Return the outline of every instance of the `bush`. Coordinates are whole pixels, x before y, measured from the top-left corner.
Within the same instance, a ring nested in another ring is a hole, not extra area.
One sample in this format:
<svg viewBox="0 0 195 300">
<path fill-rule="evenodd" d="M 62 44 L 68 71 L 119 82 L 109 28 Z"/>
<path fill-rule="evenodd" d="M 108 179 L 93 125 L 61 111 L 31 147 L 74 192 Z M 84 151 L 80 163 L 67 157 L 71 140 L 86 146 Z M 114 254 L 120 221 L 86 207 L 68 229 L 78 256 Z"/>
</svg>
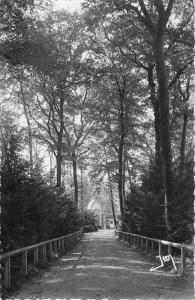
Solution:
<svg viewBox="0 0 195 300">
<path fill-rule="evenodd" d="M 30 169 L 28 162 L 21 157 L 17 137 L 11 135 L 7 140 L 3 154 L 1 174 L 2 188 L 1 192 L 2 204 L 2 247 L 5 252 L 50 239 L 70 233 L 79 230 L 81 224 L 79 214 L 73 206 L 71 200 L 65 195 L 62 197 L 58 198 L 58 194 L 55 189 L 48 187 L 40 173 L 35 172 L 34 178 L 28 174 Z"/>
<path fill-rule="evenodd" d="M 93 211 L 92 211 L 87 210 L 83 212 L 82 215 L 82 226 L 88 225 L 92 225 L 96 227 L 97 227 L 96 215 L 95 215 Z"/>
<path fill-rule="evenodd" d="M 123 220 L 128 226 L 131 232 L 151 237 L 162 239 L 167 239 L 167 235 L 164 217 L 164 194 L 162 174 L 156 167 L 151 164 L 149 170 L 142 176 L 142 185 L 133 188 L 130 194 L 126 197 L 127 201 L 126 204 L 128 208 L 128 213 L 125 213 Z M 174 175 L 175 201 L 169 204 L 168 210 L 171 227 L 171 237 L 173 241 L 185 243 L 187 241 L 192 241 L 193 231 L 193 160 L 191 156 L 186 157 L 182 179 L 179 173 L 177 166 L 175 166 Z"/>
<path fill-rule="evenodd" d="M 85 225 L 84 224 L 83 229 L 85 233 L 90 232 L 94 232 L 98 230 L 97 227 L 97 226 L 90 224 L 92 225 Z"/>
</svg>

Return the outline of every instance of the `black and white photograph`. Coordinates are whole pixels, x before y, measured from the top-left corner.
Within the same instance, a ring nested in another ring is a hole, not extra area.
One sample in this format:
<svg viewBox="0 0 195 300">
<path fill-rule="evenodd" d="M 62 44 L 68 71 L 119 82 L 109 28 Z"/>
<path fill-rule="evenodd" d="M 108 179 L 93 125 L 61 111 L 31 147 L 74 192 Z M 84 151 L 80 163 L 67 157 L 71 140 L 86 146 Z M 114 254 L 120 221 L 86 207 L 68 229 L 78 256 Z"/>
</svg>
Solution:
<svg viewBox="0 0 195 300">
<path fill-rule="evenodd" d="M 0 262 L 1 300 L 195 300 L 195 145 L 195 55 L 195 3 L 191 0 L 0 0 L 0 197 L 1 225 Z"/>
</svg>

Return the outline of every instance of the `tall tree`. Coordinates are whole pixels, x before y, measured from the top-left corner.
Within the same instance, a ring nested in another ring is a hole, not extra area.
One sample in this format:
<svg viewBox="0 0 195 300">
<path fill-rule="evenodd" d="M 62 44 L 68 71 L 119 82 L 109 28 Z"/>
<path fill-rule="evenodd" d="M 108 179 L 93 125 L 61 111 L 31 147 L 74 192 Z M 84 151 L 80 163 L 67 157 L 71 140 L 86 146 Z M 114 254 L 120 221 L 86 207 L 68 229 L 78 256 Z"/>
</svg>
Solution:
<svg viewBox="0 0 195 300">
<path fill-rule="evenodd" d="M 74 94 L 75 98 L 69 105 L 69 106 L 66 110 L 65 114 L 64 125 L 64 159 L 71 160 L 72 162 L 73 173 L 74 191 L 74 197 L 75 205 L 78 209 L 79 194 L 78 181 L 77 175 L 79 161 L 83 161 L 85 159 L 85 155 L 89 152 L 90 144 L 90 138 L 92 134 L 93 130 L 97 123 L 96 120 L 92 120 L 89 116 L 88 102 L 90 101 L 90 95 L 88 92 L 88 88 L 84 87 L 85 86 L 80 86 L 79 91 L 74 90 Z"/>
<path fill-rule="evenodd" d="M 89 13 L 87 19 L 91 25 L 93 17 L 100 22 L 104 19 L 109 23 L 111 19 L 118 19 L 120 26 L 117 27 L 122 30 L 119 30 L 124 38 L 123 29 L 125 33 L 130 29 L 134 29 L 130 33 L 140 47 L 143 40 L 147 43 L 148 47 L 147 51 L 151 51 L 153 56 L 158 87 L 158 93 L 157 95 L 159 103 L 160 119 L 160 138 L 162 150 L 162 162 L 164 178 L 165 200 L 165 221 L 168 235 L 170 238 L 171 228 L 171 212 L 168 212 L 175 198 L 174 187 L 174 182 L 172 166 L 172 154 L 170 128 L 170 101 L 168 64 L 167 63 L 166 54 L 167 40 L 171 41 L 167 34 L 173 28 L 175 32 L 177 32 L 175 40 L 180 41 L 179 36 L 189 33 L 185 29 L 185 21 L 180 17 L 177 25 L 175 27 L 173 19 L 181 8 L 184 12 L 192 10 L 192 4 L 189 0 L 186 4 L 179 4 L 174 0 L 160 1 L 147 1 L 139 0 L 131 2 L 123 0 L 121 1 L 110 1 L 105 4 L 103 1 L 85 1 L 84 6 Z M 190 12 L 190 18 L 192 15 Z"/>
<path fill-rule="evenodd" d="M 57 186 L 61 187 L 61 181 L 62 153 L 63 138 L 65 131 L 65 111 L 72 100 L 74 101 L 73 93 L 72 91 L 75 86 L 82 83 L 84 79 L 83 72 L 82 63 L 83 45 L 81 42 L 81 29 L 79 19 L 76 15 L 73 18 L 69 14 L 51 13 L 45 21 L 37 28 L 33 31 L 29 33 L 28 39 L 23 41 L 19 50 L 17 58 L 17 64 L 24 66 L 29 74 L 29 89 L 34 92 L 34 95 L 31 107 L 31 116 L 42 131 L 46 131 L 47 135 L 42 134 L 41 137 L 51 148 L 56 158 L 57 170 Z M 30 52 L 35 54 L 37 49 L 36 57 L 31 57 Z M 38 40 L 41 36 L 41 42 Z M 44 27 L 45 32 L 42 31 Z M 26 51 L 23 51 L 25 47 Z"/>
</svg>

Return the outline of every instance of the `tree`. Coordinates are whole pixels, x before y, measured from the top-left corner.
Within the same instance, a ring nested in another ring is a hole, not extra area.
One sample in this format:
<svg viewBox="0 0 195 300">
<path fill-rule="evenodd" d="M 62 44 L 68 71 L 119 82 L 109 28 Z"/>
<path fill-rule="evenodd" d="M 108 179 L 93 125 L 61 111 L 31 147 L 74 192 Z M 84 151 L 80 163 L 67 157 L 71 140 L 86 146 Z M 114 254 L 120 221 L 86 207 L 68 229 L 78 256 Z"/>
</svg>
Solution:
<svg viewBox="0 0 195 300">
<path fill-rule="evenodd" d="M 13 116 L 8 111 L 4 111 L 3 118 L 1 125 L 1 134 L 2 156 L 1 179 L 2 185 L 1 189 L 2 199 L 2 244 L 4 252 L 36 243 L 75 231 L 80 227 L 80 217 L 72 205 L 70 200 L 65 194 L 60 197 L 57 196 L 56 190 L 53 190 L 47 186 L 47 182 L 44 177 L 40 172 L 40 168 L 30 176 L 30 167 L 28 162 L 22 157 L 23 141 L 21 132 L 18 128 Z"/>
<path fill-rule="evenodd" d="M 79 162 L 85 160 L 85 155 L 89 152 L 90 144 L 90 137 L 97 122 L 89 118 L 89 114 L 88 103 L 90 100 L 90 96 L 89 89 L 84 86 L 80 86 L 79 90 L 74 90 L 75 99 L 69 105 L 65 114 L 64 129 L 64 157 L 63 155 L 64 160 L 68 160 L 72 161 L 73 172 L 74 188 L 75 192 L 74 195 L 75 205 L 78 209 L 78 192 L 79 194 L 78 185 L 77 171 Z"/>
<path fill-rule="evenodd" d="M 110 21 L 115 20 L 115 24 L 120 24 L 117 29 L 118 37 L 123 41 L 126 37 L 126 32 L 137 44 L 136 49 L 143 48 L 143 40 L 147 47 L 146 53 L 151 51 L 152 55 L 152 61 L 147 61 L 147 71 L 152 71 L 153 63 L 155 66 L 156 76 L 158 87 L 158 92 L 155 96 L 154 89 L 154 82 L 152 79 L 152 73 L 148 74 L 151 80 L 149 83 L 150 89 L 154 96 L 153 100 L 158 99 L 157 104 L 159 103 L 159 107 L 156 106 L 156 116 L 159 120 L 159 128 L 154 128 L 160 132 L 160 146 L 162 149 L 162 164 L 164 177 L 165 199 L 165 220 L 168 237 L 171 237 L 171 221 L 170 219 L 172 214 L 171 209 L 171 205 L 175 202 L 174 187 L 174 182 L 172 166 L 172 156 L 170 127 L 170 96 L 168 79 L 166 50 L 167 44 L 170 45 L 169 51 L 174 47 L 167 42 L 174 41 L 182 43 L 179 37 L 190 36 L 189 30 L 186 30 L 186 24 L 189 24 L 192 13 L 187 17 L 187 21 L 180 17 L 178 24 L 174 24 L 172 15 L 178 15 L 179 10 L 183 10 L 184 14 L 192 10 L 191 2 L 189 1 L 185 5 L 177 4 L 175 0 L 165 1 L 154 1 L 150 2 L 141 0 L 131 2 L 130 1 L 110 1 L 106 3 L 102 1 L 85 1 L 84 7 L 88 12 L 87 19 L 90 26 L 92 26 L 92 20 L 95 20 L 95 24 L 102 22 L 113 29 L 114 24 Z M 184 65 L 175 75 L 172 79 L 173 83 L 179 75 L 183 73 L 182 68 L 185 69 Z M 170 32 L 175 33 L 174 38 L 170 39 Z M 113 42 L 113 33 L 109 37 Z M 189 45 L 188 40 L 182 44 Z M 120 23 L 116 22 L 117 19 Z M 150 65 L 150 70 L 148 69 Z"/>
<path fill-rule="evenodd" d="M 37 32 L 33 33 L 29 36 L 29 40 L 24 41 L 29 48 L 32 44 L 32 51 L 36 51 L 37 47 L 41 48 L 43 50 L 44 56 L 40 51 L 36 59 L 30 59 L 28 49 L 27 49 L 23 56 L 18 55 L 18 64 L 24 65 L 25 68 L 34 67 L 27 74 L 28 77 L 27 82 L 30 91 L 34 93 L 31 112 L 31 116 L 41 130 L 46 132 L 48 135 L 39 135 L 49 146 L 53 152 L 56 158 L 57 168 L 57 186 L 61 187 L 62 146 L 65 129 L 64 118 L 64 114 L 71 100 L 74 101 L 73 91 L 73 87 L 81 80 L 83 75 L 81 69 L 82 65 L 81 58 L 83 51 L 81 44 L 77 43 L 78 39 L 78 22 L 76 22 L 77 17 L 75 15 L 74 24 L 68 15 L 51 14 L 48 18 L 48 23 L 44 25 L 46 29 L 46 34 L 42 33 L 41 29 Z M 38 43 L 36 34 L 40 35 L 44 41 L 44 44 L 36 44 Z M 69 18 L 66 25 L 61 26 L 65 17 Z M 57 24 L 57 29 L 54 29 L 54 24 Z M 72 41 L 72 48 L 68 47 Z M 47 30 L 49 26 L 51 30 Z M 53 44 L 50 43 L 52 39 Z"/>
<path fill-rule="evenodd" d="M 98 135 L 102 134 L 107 144 L 111 146 L 115 153 L 114 160 L 117 160 L 117 174 L 118 190 L 120 202 L 121 214 L 124 214 L 125 204 L 125 195 L 124 191 L 125 179 L 125 144 L 128 138 L 131 140 L 134 135 L 136 135 L 136 127 L 139 122 L 138 119 L 142 113 L 142 105 L 136 104 L 136 91 L 138 91 L 139 81 L 133 77 L 130 70 L 128 70 L 128 66 L 124 64 L 120 64 L 119 58 L 117 56 L 111 59 L 112 64 L 106 77 L 106 85 L 105 82 L 105 78 L 98 86 L 98 91 L 95 90 L 96 104 L 93 100 L 93 108 L 90 109 L 93 111 L 92 117 L 99 121 L 98 126 L 100 131 Z"/>
<path fill-rule="evenodd" d="M 175 195 L 174 194 L 173 178 L 172 167 L 172 156 L 171 143 L 169 123 L 170 122 L 169 115 L 169 106 L 170 100 L 168 84 L 168 75 L 166 69 L 165 54 L 164 56 L 165 46 L 165 37 L 167 25 L 171 16 L 175 2 L 174 0 L 167 1 L 165 8 L 163 1 L 153 1 L 152 5 L 153 11 L 151 12 L 151 4 L 145 4 L 143 0 L 138 1 L 139 7 L 135 6 L 131 4 L 124 7 L 130 12 L 135 13 L 138 21 L 146 30 L 150 35 L 155 62 L 157 79 L 158 83 L 158 95 L 160 106 L 160 125 L 161 139 L 162 151 L 163 165 L 165 188 L 165 197 L 167 201 L 165 199 L 165 220 L 167 231 L 168 237 L 170 237 L 171 227 L 170 221 L 168 213 L 168 205 L 175 201 L 174 200 Z"/>
</svg>

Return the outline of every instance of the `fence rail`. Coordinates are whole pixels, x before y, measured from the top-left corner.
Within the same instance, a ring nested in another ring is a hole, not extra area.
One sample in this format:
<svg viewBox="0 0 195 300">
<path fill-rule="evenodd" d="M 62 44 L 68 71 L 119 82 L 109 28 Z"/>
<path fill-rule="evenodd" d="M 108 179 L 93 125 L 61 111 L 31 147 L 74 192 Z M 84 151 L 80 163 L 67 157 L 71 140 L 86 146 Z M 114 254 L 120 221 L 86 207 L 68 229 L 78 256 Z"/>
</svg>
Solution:
<svg viewBox="0 0 195 300">
<path fill-rule="evenodd" d="M 187 255 L 192 256 L 193 256 L 193 252 L 195 251 L 195 247 L 194 245 L 190 245 L 178 243 L 147 237 L 144 236 L 126 232 L 115 230 L 115 232 L 123 241 L 127 241 L 130 245 L 134 245 L 138 251 L 139 248 L 140 249 L 144 251 L 146 255 L 148 255 L 150 251 L 152 256 L 155 256 L 155 249 L 156 247 L 158 252 L 158 256 L 168 255 L 172 255 L 173 251 L 173 247 L 179 249 L 181 257 L 181 271 L 183 272 L 186 267 L 186 259 Z"/>
<path fill-rule="evenodd" d="M 67 235 L 49 240 L 33 245 L 18 249 L 5 253 L 0 256 L 0 260 L 3 265 L 4 265 L 3 270 L 3 279 L 4 287 L 8 290 L 11 286 L 11 258 L 14 256 L 18 255 L 22 255 L 22 259 L 21 261 L 23 273 L 26 277 L 28 274 L 28 262 L 29 254 L 33 252 L 33 260 L 34 266 L 38 266 L 40 261 L 46 262 L 48 258 L 51 258 L 59 252 L 64 250 L 68 250 L 70 248 L 74 241 L 75 241 L 81 237 L 83 233 L 83 230 Z"/>
</svg>

